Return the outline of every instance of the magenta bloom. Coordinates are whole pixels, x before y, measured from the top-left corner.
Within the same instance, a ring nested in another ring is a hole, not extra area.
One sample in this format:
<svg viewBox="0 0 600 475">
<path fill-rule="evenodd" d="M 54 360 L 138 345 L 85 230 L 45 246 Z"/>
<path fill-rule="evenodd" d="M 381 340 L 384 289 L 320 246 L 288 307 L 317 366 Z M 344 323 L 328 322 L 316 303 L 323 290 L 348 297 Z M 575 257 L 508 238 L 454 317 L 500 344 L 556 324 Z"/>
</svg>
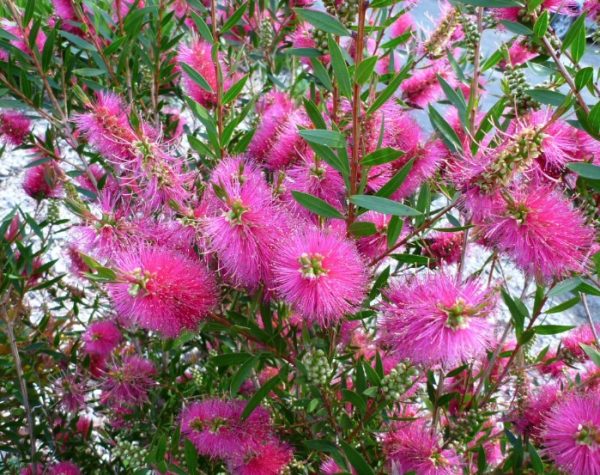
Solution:
<svg viewBox="0 0 600 475">
<path fill-rule="evenodd" d="M 4 139 L 7 142 L 13 145 L 22 145 L 25 138 L 29 133 L 31 128 L 31 122 L 25 115 L 17 111 L 6 111 L 1 113 L 0 114 L 0 134 Z"/>
<path fill-rule="evenodd" d="M 561 392 L 558 386 L 554 384 L 549 384 L 540 387 L 536 393 L 530 393 L 527 397 L 524 406 L 518 412 L 514 421 L 515 427 L 520 434 L 536 437 L 540 435 L 542 428 L 542 424 L 556 403 L 560 400 Z"/>
<path fill-rule="evenodd" d="M 261 160 L 269 151 L 273 142 L 278 134 L 281 124 L 285 122 L 290 113 L 294 110 L 293 102 L 289 96 L 281 92 L 275 91 L 271 91 L 257 103 L 256 111 L 259 115 L 261 120 L 251 141 L 248 148 L 248 155 L 256 160 Z"/>
<path fill-rule="evenodd" d="M 168 248 L 143 246 L 128 251 L 124 251 L 115 258 L 118 269 L 118 281 L 108 285 L 108 290 L 117 311 L 121 316 L 146 329 L 158 332 L 166 337 L 176 337 L 185 329 L 194 330 L 200 321 L 207 316 L 217 302 L 217 292 L 214 281 L 202 263 L 195 259 Z"/>
<path fill-rule="evenodd" d="M 101 357 L 107 357 L 117 346 L 121 340 L 121 334 L 118 328 L 113 322 L 107 320 L 93 323 L 89 326 L 83 337 L 85 352 L 91 355 L 95 355 Z"/>
<path fill-rule="evenodd" d="M 210 107 L 216 104 L 217 78 L 217 69 L 212 58 L 212 45 L 201 39 L 195 39 L 189 46 L 185 44 L 181 44 L 176 61 L 187 65 L 193 69 L 203 77 L 213 91 L 210 92 L 202 88 L 184 71 L 182 73 L 182 79 L 183 85 L 188 95 L 197 102 L 206 107 Z M 228 77 L 228 70 L 222 59 L 220 54 L 219 59 L 223 79 Z M 229 87 L 226 79 L 225 90 Z"/>
<path fill-rule="evenodd" d="M 519 267 L 530 274 L 546 278 L 565 275 L 573 271 L 578 272 L 584 268 L 587 254 L 594 241 L 594 232 L 590 227 L 586 226 L 582 215 L 572 207 L 571 203 L 549 187 L 531 187 L 513 192 L 511 202 L 507 203 L 503 200 L 498 200 L 489 218 L 481 227 L 486 240 L 511 257 Z"/>
<path fill-rule="evenodd" d="M 233 475 L 278 475 L 282 474 L 284 470 L 292 459 L 292 452 L 289 447 L 276 440 L 270 440 L 264 444 L 249 449 L 240 455 L 234 457 L 228 464 L 228 468 Z"/>
<path fill-rule="evenodd" d="M 579 344 L 594 345 L 596 341 L 596 335 L 600 335 L 600 323 L 596 323 L 593 330 L 590 324 L 580 326 L 570 331 L 562 340 L 563 347 L 574 357 L 580 360 L 584 360 L 588 357 Z"/>
<path fill-rule="evenodd" d="M 358 217 L 357 222 L 363 222 L 372 223 L 377 231 L 373 234 L 359 238 L 357 242 L 357 247 L 361 254 L 371 259 L 381 255 L 388 249 L 387 236 L 388 227 L 391 216 L 373 211 L 368 211 Z M 408 232 L 408 226 L 403 226 L 401 233 L 398 239 L 402 239 Z"/>
<path fill-rule="evenodd" d="M 443 98 L 443 91 L 437 77 L 439 75 L 445 79 L 450 85 L 454 86 L 458 85 L 450 66 L 442 60 L 438 60 L 427 67 L 427 68 L 416 71 L 412 77 L 402 82 L 401 86 L 404 100 L 417 106 L 423 108 L 429 104 Z"/>
<path fill-rule="evenodd" d="M 353 311 L 358 307 L 365 295 L 367 276 L 365 266 L 353 244 L 334 233 L 330 233 L 313 228 L 296 234 L 282 242 L 274 263 L 274 271 L 276 290 L 282 299 L 286 300 L 306 319 L 311 323 L 317 323 L 323 327 L 336 323 L 347 313 Z"/>
<path fill-rule="evenodd" d="M 493 326 L 489 318 L 495 306 L 495 298 L 492 292 L 473 280 L 461 283 L 454 278 L 444 273 L 438 273 L 394 286 L 387 294 L 388 303 L 383 304 L 384 318 L 382 325 L 382 338 L 399 357 L 410 359 L 414 362 L 430 366 L 440 364 L 448 368 L 467 360 L 481 355 L 493 343 Z"/>
<path fill-rule="evenodd" d="M 396 38 L 401 36 L 411 29 L 414 29 L 414 22 L 412 17 L 410 13 L 404 13 L 398 17 L 394 23 L 389 27 L 389 33 L 391 38 Z"/>
<path fill-rule="evenodd" d="M 589 396 L 574 394 L 556 405 L 546 420 L 543 436 L 546 454 L 554 461 L 559 468 L 572 475 L 600 475 L 600 399 L 596 393 Z"/>
<path fill-rule="evenodd" d="M 443 449 L 438 439 L 421 420 L 409 423 L 400 423 L 386 434 L 384 441 L 384 451 L 391 469 L 392 473 L 415 473 L 415 475 L 455 475 L 462 474 L 462 467 L 464 463 L 453 449 Z"/>
<path fill-rule="evenodd" d="M 54 384 L 54 387 L 57 397 L 60 401 L 61 407 L 68 412 L 75 413 L 81 409 L 85 403 L 85 393 L 86 389 L 84 383 L 75 374 L 68 374 L 56 380 Z"/>
<path fill-rule="evenodd" d="M 129 356 L 123 360 L 121 366 L 114 366 L 107 371 L 106 376 L 101 385 L 102 390 L 101 401 L 105 404 L 109 404 L 118 406 L 125 405 L 138 405 L 144 403 L 148 398 L 148 392 L 155 384 L 154 378 L 156 371 L 154 365 L 150 360 L 137 356 Z"/>
<path fill-rule="evenodd" d="M 15 38 L 9 40 L 10 44 L 15 48 L 31 56 L 32 55 L 32 51 L 30 47 L 31 26 L 27 26 L 24 31 L 14 22 L 4 18 L 0 20 L 0 27 L 15 37 Z M 42 29 L 38 29 L 35 38 L 35 46 L 40 54 L 43 50 L 46 42 L 47 37 Z M 0 59 L 3 61 L 8 61 L 9 57 L 9 52 L 4 50 L 0 50 Z"/>
<path fill-rule="evenodd" d="M 286 217 L 275 204 L 271 191 L 259 171 L 249 162 L 241 158 L 229 158 L 222 161 L 213 173 L 211 180 L 214 185 L 220 187 L 222 196 L 218 197 L 212 189 L 204 196 L 209 202 L 207 216 L 204 221 L 204 230 L 209 240 L 208 248 L 215 252 L 226 275 L 234 284 L 254 289 L 262 282 L 270 282 L 271 274 L 269 265 L 272 261 L 275 245 L 286 228 Z"/>
<path fill-rule="evenodd" d="M 38 201 L 50 198 L 56 198 L 60 196 L 62 192 L 62 186 L 60 178 L 62 172 L 57 164 L 53 161 L 48 161 L 36 166 L 28 168 L 26 171 L 23 183 L 23 188 L 26 194 Z"/>
<path fill-rule="evenodd" d="M 49 471 L 49 475 L 80 475 L 81 472 L 78 466 L 71 462 L 67 461 L 61 462 L 56 464 L 51 467 Z"/>
<path fill-rule="evenodd" d="M 181 414 L 181 434 L 192 442 L 200 454 L 210 457 L 231 459 L 244 453 L 248 450 L 257 447 L 269 437 L 271 429 L 270 417 L 267 411 L 260 407 L 256 408 L 245 421 L 240 418 L 247 402 L 238 400 L 228 401 L 213 399 L 194 403 L 186 407 Z"/>
<path fill-rule="evenodd" d="M 435 260 L 434 265 L 449 264 L 457 263 L 460 260 L 462 251 L 463 237 L 462 233 L 454 233 L 438 232 L 440 233 L 435 233 L 426 239 L 427 246 L 422 249 L 425 255 Z"/>
</svg>

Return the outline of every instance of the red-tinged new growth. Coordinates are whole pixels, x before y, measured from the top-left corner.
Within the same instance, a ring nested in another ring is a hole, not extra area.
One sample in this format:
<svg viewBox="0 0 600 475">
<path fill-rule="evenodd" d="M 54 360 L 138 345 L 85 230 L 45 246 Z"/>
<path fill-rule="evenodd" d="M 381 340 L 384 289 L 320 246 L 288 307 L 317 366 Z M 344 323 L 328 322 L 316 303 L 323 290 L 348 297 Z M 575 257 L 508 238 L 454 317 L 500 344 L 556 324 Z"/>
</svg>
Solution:
<svg viewBox="0 0 600 475">
<path fill-rule="evenodd" d="M 131 323 L 136 324 L 145 329 L 155 331 L 166 337 L 176 337 L 184 330 L 195 330 L 200 321 L 206 317 L 216 304 L 218 295 L 214 279 L 208 272 L 204 264 L 197 259 L 168 248 L 143 246 L 121 252 L 115 259 L 117 270 L 117 281 L 108 285 L 108 290 L 119 316 Z"/>
<path fill-rule="evenodd" d="M 385 435 L 383 446 L 387 461 L 392 473 L 413 473 L 417 475 L 455 475 L 462 474 L 463 461 L 454 450 L 443 448 L 439 440 L 421 420 L 408 423 L 399 423 Z"/>
<path fill-rule="evenodd" d="M 314 228 L 297 233 L 283 241 L 277 252 L 274 264 L 275 289 L 281 298 L 289 303 L 310 323 L 316 323 L 321 326 L 329 326 L 335 324 L 347 313 L 356 310 L 364 297 L 367 280 L 366 268 L 353 243 L 332 232 L 327 232 Z"/>
<path fill-rule="evenodd" d="M 399 356 L 427 366 L 438 365 L 448 368 L 482 355 L 493 343 L 493 326 L 490 316 L 495 306 L 495 295 L 475 280 L 460 282 L 455 278 L 443 273 L 429 275 L 423 278 L 415 278 L 405 283 L 395 285 L 385 294 L 389 302 L 382 305 L 384 316 L 381 326 L 383 342 L 387 344 L 393 352 Z"/>
<path fill-rule="evenodd" d="M 597 392 L 589 395 L 572 395 L 556 405 L 546 420 L 543 436 L 546 455 L 554 461 L 560 469 L 571 475 L 600 475 L 600 398 Z"/>
</svg>

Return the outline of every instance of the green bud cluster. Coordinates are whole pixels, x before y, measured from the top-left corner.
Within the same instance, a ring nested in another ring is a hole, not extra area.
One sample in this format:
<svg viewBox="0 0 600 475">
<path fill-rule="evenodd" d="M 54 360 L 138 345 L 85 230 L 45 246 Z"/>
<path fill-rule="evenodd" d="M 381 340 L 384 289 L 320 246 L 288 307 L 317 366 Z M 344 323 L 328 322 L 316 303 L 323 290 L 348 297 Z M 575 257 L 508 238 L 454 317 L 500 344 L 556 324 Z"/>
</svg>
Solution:
<svg viewBox="0 0 600 475">
<path fill-rule="evenodd" d="M 116 444 L 112 451 L 113 456 L 120 459 L 124 467 L 128 470 L 135 471 L 146 467 L 146 461 L 149 452 L 146 448 L 140 447 L 137 442 L 129 441 L 118 435 L 115 440 Z"/>
<path fill-rule="evenodd" d="M 322 52 L 326 51 L 328 47 L 327 33 L 322 30 L 316 28 L 312 30 L 312 37 L 315 42 L 316 49 L 320 50 Z"/>
<path fill-rule="evenodd" d="M 464 40 L 466 51 L 467 60 L 472 63 L 474 62 L 476 49 L 478 44 L 480 40 L 480 34 L 476 25 L 470 18 L 465 16 L 466 15 L 461 15 L 459 19 L 461 25 L 464 33 L 465 38 Z"/>
<path fill-rule="evenodd" d="M 59 205 L 57 200 L 50 200 L 48 204 L 47 213 L 47 217 L 48 221 L 52 224 L 56 224 L 60 219 L 60 212 Z"/>
<path fill-rule="evenodd" d="M 263 20 L 260 25 L 258 34 L 261 47 L 267 48 L 272 45 L 275 37 L 275 33 L 272 21 L 268 20 Z"/>
<path fill-rule="evenodd" d="M 388 402 L 398 402 L 403 394 L 407 392 L 414 384 L 415 380 L 418 375 L 418 370 L 407 361 L 402 361 L 385 376 L 381 379 L 381 388 Z"/>
<path fill-rule="evenodd" d="M 465 451 L 467 448 L 467 444 L 479 431 L 487 418 L 485 415 L 478 411 L 471 409 L 470 411 L 456 418 L 452 427 L 450 436 L 453 442 L 451 446 L 460 453 Z"/>
<path fill-rule="evenodd" d="M 347 27 L 354 24 L 358 11 L 360 0 L 343 0 L 339 6 L 336 4 L 336 0 L 324 0 L 324 4 L 327 11 L 330 14 L 337 17 Z"/>
<path fill-rule="evenodd" d="M 538 109 L 541 105 L 525 92 L 530 88 L 522 69 L 508 68 L 505 74 L 505 80 L 508 87 L 508 94 L 512 101 L 516 106 L 519 113 L 521 114 L 531 109 Z"/>
<path fill-rule="evenodd" d="M 204 381 L 204 377 L 203 376 L 205 371 L 204 369 L 197 366 L 195 366 L 189 369 L 192 376 L 192 379 L 194 383 L 197 387 L 202 387 L 203 381 Z"/>
<path fill-rule="evenodd" d="M 591 37 L 591 41 L 594 43 L 600 43 L 600 27 L 598 27 L 592 32 Z"/>
<path fill-rule="evenodd" d="M 436 30 L 432 34 L 430 38 L 425 42 L 424 47 L 430 58 L 437 58 L 443 56 L 445 53 L 446 47 L 459 24 L 460 15 L 457 9 L 453 8 L 442 20 Z"/>
<path fill-rule="evenodd" d="M 307 371 L 307 378 L 310 383 L 321 385 L 326 385 L 330 380 L 332 372 L 332 368 L 324 351 L 320 349 L 307 352 L 303 357 L 302 361 Z"/>
<path fill-rule="evenodd" d="M 541 145 L 543 137 L 539 130 L 530 127 L 525 128 L 514 137 L 511 141 L 498 155 L 492 164 L 482 174 L 478 184 L 483 191 L 488 192 L 495 188 L 508 186 L 515 174 L 524 169 L 541 154 Z"/>
</svg>

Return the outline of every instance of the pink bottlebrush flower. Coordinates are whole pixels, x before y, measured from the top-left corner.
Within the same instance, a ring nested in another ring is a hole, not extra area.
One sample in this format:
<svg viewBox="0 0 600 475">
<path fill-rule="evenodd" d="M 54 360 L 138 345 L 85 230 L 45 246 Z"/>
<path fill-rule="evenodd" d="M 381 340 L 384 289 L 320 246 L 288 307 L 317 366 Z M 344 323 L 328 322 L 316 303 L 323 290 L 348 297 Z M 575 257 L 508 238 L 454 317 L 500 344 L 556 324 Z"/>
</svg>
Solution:
<svg viewBox="0 0 600 475">
<path fill-rule="evenodd" d="M 93 426 L 93 422 L 91 418 L 84 416 L 79 416 L 76 425 L 76 429 L 78 433 L 82 435 L 83 438 L 88 438 L 88 437 Z"/>
<path fill-rule="evenodd" d="M 527 396 L 525 402 L 524 407 L 518 409 L 513 421 L 515 428 L 519 434 L 531 437 L 539 437 L 543 427 L 543 423 L 554 406 L 561 399 L 561 392 L 558 386 L 554 384 L 547 384 L 537 389 L 535 393 L 530 392 Z"/>
<path fill-rule="evenodd" d="M 524 41 L 515 41 L 508 50 L 509 58 L 509 64 L 513 67 L 519 66 L 525 63 L 531 59 L 536 57 L 540 54 L 531 49 Z M 507 65 L 503 62 L 503 66 Z"/>
<path fill-rule="evenodd" d="M 141 246 L 121 252 L 115 259 L 115 264 L 118 269 L 117 281 L 108 285 L 108 290 L 117 311 L 123 318 L 148 330 L 155 331 L 166 337 L 176 337 L 185 329 L 194 330 L 200 321 L 207 316 L 217 302 L 217 290 L 213 279 L 201 262 L 171 249 L 158 247 Z"/>
<path fill-rule="evenodd" d="M 545 454 L 562 470 L 573 475 L 600 475 L 600 399 L 597 394 L 589 395 L 572 394 L 564 400 L 558 403 L 547 417 L 544 425 L 543 438 L 545 449 Z"/>
<path fill-rule="evenodd" d="M 16 213 L 12 219 L 10 224 L 6 230 L 4 237 L 6 242 L 10 243 L 20 238 L 21 228 L 20 222 L 18 213 L 17 215 Z"/>
<path fill-rule="evenodd" d="M 85 384 L 75 375 L 65 375 L 56 380 L 54 387 L 58 399 L 62 408 L 69 412 L 75 413 L 85 406 Z"/>
<path fill-rule="evenodd" d="M 64 461 L 66 462 L 61 462 L 54 465 L 49 469 L 49 475 L 80 475 L 81 471 L 78 466 L 73 463 L 69 461 Z"/>
<path fill-rule="evenodd" d="M 16 23 L 4 18 L 0 20 L 0 27 L 15 37 L 8 42 L 15 48 L 28 55 L 32 56 L 32 51 L 30 47 L 30 42 L 29 38 L 31 34 L 31 28 L 29 25 L 23 32 Z M 39 54 L 41 54 L 45 45 L 47 37 L 42 29 L 38 29 L 35 40 L 35 45 Z M 10 51 L 0 50 L 0 60 L 5 61 L 9 60 Z"/>
<path fill-rule="evenodd" d="M 398 200 L 406 198 L 415 193 L 421 184 L 432 177 L 441 165 L 448 151 L 441 140 L 431 140 L 419 147 L 414 151 L 412 155 L 404 156 L 399 160 L 392 164 L 399 169 L 411 159 L 414 160 L 411 170 L 402 184 L 392 195 L 392 198 Z"/>
<path fill-rule="evenodd" d="M 301 23 L 296 29 L 296 30 L 291 36 L 292 47 L 296 49 L 317 49 L 322 51 L 321 47 L 316 42 L 312 34 L 312 28 L 310 24 L 306 23 Z M 323 54 L 319 58 L 326 66 L 330 60 L 329 54 Z M 311 58 L 304 56 L 300 57 L 301 62 L 308 66 L 311 66 Z"/>
<path fill-rule="evenodd" d="M 200 454 L 213 458 L 223 458 L 230 459 L 260 445 L 270 436 L 271 424 L 269 413 L 262 407 L 257 408 L 243 421 L 241 417 L 247 402 L 238 400 L 228 401 L 210 399 L 200 402 L 196 402 L 184 408 L 181 414 L 181 432 L 183 436 L 192 442 Z"/>
<path fill-rule="evenodd" d="M 226 275 L 234 284 L 254 289 L 262 282 L 267 283 L 271 280 L 270 264 L 276 243 L 287 227 L 287 218 L 275 204 L 271 191 L 255 166 L 242 158 L 229 158 L 222 161 L 213 173 L 211 181 L 214 185 L 220 187 L 222 196 L 218 197 L 213 189 L 208 192 L 209 207 L 203 228 L 209 241 L 208 248 L 215 252 Z"/>
<path fill-rule="evenodd" d="M 374 224 L 377 233 L 359 238 L 357 242 L 358 249 L 362 255 L 372 259 L 386 252 L 388 248 L 388 238 L 387 236 L 388 226 L 391 216 L 373 211 L 369 211 L 358 216 L 357 222 L 366 222 Z M 409 233 L 407 227 L 403 226 L 400 236 L 398 236 L 398 241 Z"/>
<path fill-rule="evenodd" d="M 145 0 L 113 0 L 113 11 L 116 13 L 114 17 L 115 21 L 119 19 L 124 19 L 135 5 L 136 9 L 141 9 L 145 7 Z"/>
<path fill-rule="evenodd" d="M 427 246 L 423 248 L 423 251 L 426 256 L 436 260 L 431 264 L 436 265 L 446 264 L 448 265 L 456 263 L 460 260 L 461 256 L 463 240 L 463 233 L 454 233 L 440 232 L 433 234 L 426 239 Z"/>
<path fill-rule="evenodd" d="M 190 67 L 203 77 L 213 91 L 210 92 L 202 88 L 184 71 L 182 73 L 182 79 L 183 85 L 188 95 L 197 102 L 206 107 L 213 107 L 216 103 L 216 94 L 218 81 L 217 74 L 217 69 L 212 57 L 212 45 L 204 40 L 195 38 L 189 46 L 185 44 L 180 44 L 177 61 Z M 229 74 L 228 69 L 224 63 L 221 55 L 219 55 L 220 69 L 225 82 L 224 87 L 225 91 L 229 86 L 230 80 L 227 79 Z"/>
<path fill-rule="evenodd" d="M 300 110 L 296 110 L 286 116 L 277 129 L 277 134 L 273 137 L 267 152 L 260 158 L 270 170 L 280 170 L 297 161 L 305 152 L 308 148 L 306 143 L 299 133 L 300 128 L 307 128 L 309 124 L 306 114 Z"/>
<path fill-rule="evenodd" d="M 408 423 L 399 423 L 386 434 L 383 442 L 384 452 L 392 473 L 415 473 L 415 475 L 457 475 L 462 473 L 463 460 L 452 449 L 443 449 L 439 440 L 425 425 L 421 419 Z"/>
<path fill-rule="evenodd" d="M 382 338 L 399 357 L 409 359 L 416 363 L 431 365 L 440 364 L 447 368 L 480 355 L 491 346 L 493 339 L 493 326 L 489 318 L 495 307 L 495 295 L 474 279 L 461 283 L 443 272 L 412 280 L 395 286 L 387 292 L 388 303 L 383 304 L 384 318 L 382 325 L 383 334 Z"/>
<path fill-rule="evenodd" d="M 577 130 L 576 135 L 577 146 L 576 155 L 576 159 L 583 161 L 591 161 L 596 165 L 600 164 L 600 141 L 592 137 L 586 132 L 582 130 Z"/>
<path fill-rule="evenodd" d="M 564 275 L 573 271 L 578 272 L 584 269 L 588 252 L 594 241 L 594 233 L 591 227 L 586 226 L 582 215 L 561 195 L 551 188 L 543 186 L 533 186 L 513 192 L 509 203 L 503 200 L 499 201 L 488 220 L 480 226 L 486 241 L 511 257 L 517 265 L 529 274 L 545 278 Z"/>
<path fill-rule="evenodd" d="M 540 373 L 550 375 L 555 378 L 560 378 L 564 377 L 567 366 L 565 362 L 562 357 L 562 354 L 557 352 L 556 350 L 550 350 L 545 354 L 543 358 L 536 366 L 536 367 Z"/>
<path fill-rule="evenodd" d="M 101 154 L 115 165 L 119 165 L 132 161 L 137 156 L 133 145 L 138 139 L 128 120 L 129 109 L 120 97 L 110 92 L 98 92 L 95 103 L 88 105 L 90 112 L 76 115 L 74 119 L 76 126 L 89 142 Z"/>
<path fill-rule="evenodd" d="M 294 107 L 291 99 L 288 95 L 277 91 L 271 91 L 261 100 L 257 104 L 256 108 L 260 118 L 260 122 L 250 143 L 248 149 L 248 155 L 252 158 L 258 161 L 263 161 L 265 156 L 269 153 L 275 140 L 279 134 L 282 125 L 293 111 Z"/>
<path fill-rule="evenodd" d="M 50 198 L 57 198 L 61 196 L 62 192 L 61 176 L 62 172 L 58 165 L 51 160 L 27 169 L 23 183 L 23 188 L 26 194 L 38 201 Z"/>
<path fill-rule="evenodd" d="M 400 15 L 389 28 L 388 31 L 391 38 L 396 38 L 401 36 L 411 29 L 414 29 L 414 21 L 410 13 L 405 13 Z"/>
<path fill-rule="evenodd" d="M 393 148 L 402 152 L 407 156 L 411 156 L 418 148 L 421 140 L 422 132 L 420 127 L 416 121 L 407 113 L 403 109 L 399 104 L 392 100 L 383 105 L 379 110 L 372 115 L 365 125 L 363 133 L 363 137 L 366 152 L 370 153 L 374 151 L 378 148 Z"/>
<path fill-rule="evenodd" d="M 310 212 L 299 205 L 293 197 L 291 191 L 296 191 L 309 194 L 317 197 L 327 202 L 337 209 L 341 211 L 343 206 L 345 189 L 343 179 L 340 173 L 321 160 L 317 159 L 310 149 L 302 157 L 300 162 L 287 170 L 285 179 L 283 183 L 285 200 L 298 215 L 310 217 Z"/>
<path fill-rule="evenodd" d="M 17 111 L 7 111 L 0 113 L 0 135 L 6 142 L 17 146 L 22 145 L 25 138 L 30 132 L 31 128 L 31 122 L 25 115 Z"/>
<path fill-rule="evenodd" d="M 336 475 L 344 473 L 347 473 L 347 470 L 341 468 L 333 458 L 327 457 L 320 467 L 320 473 L 324 475 Z M 349 470 L 352 475 L 356 475 L 356 471 L 353 467 Z"/>
<path fill-rule="evenodd" d="M 83 337 L 84 345 L 84 349 L 86 353 L 96 355 L 100 357 L 107 357 L 118 345 L 121 340 L 121 334 L 118 328 L 113 322 L 107 320 L 92 323 L 86 331 Z"/>
<path fill-rule="evenodd" d="M 585 0 L 584 4 L 583 9 L 587 14 L 588 18 L 589 18 L 597 22 L 600 15 L 600 2 L 597 0 Z"/>
<path fill-rule="evenodd" d="M 596 323 L 593 328 L 590 324 L 580 326 L 570 331 L 562 340 L 562 345 L 569 353 L 573 357 L 581 361 L 587 359 L 587 356 L 579 344 L 592 345 L 596 344 L 596 335 L 600 335 L 600 323 Z"/>
<path fill-rule="evenodd" d="M 542 3 L 543 8 L 547 9 L 551 12 L 561 15 L 572 16 L 576 16 L 581 14 L 582 10 L 582 6 L 580 0 L 544 0 Z"/>
<path fill-rule="evenodd" d="M 228 468 L 233 475 L 281 475 L 292 459 L 292 452 L 289 447 L 276 440 L 270 440 L 263 444 L 249 448 L 244 452 L 233 457 L 228 463 Z"/>
<path fill-rule="evenodd" d="M 295 234 L 282 242 L 275 258 L 274 267 L 276 290 L 282 299 L 287 300 L 309 323 L 317 323 L 322 326 L 328 326 L 337 322 L 347 313 L 356 309 L 364 297 L 367 279 L 367 272 L 365 266 L 353 244 L 335 234 L 313 228 Z"/>
<path fill-rule="evenodd" d="M 407 102 L 423 108 L 429 104 L 443 98 L 443 91 L 437 77 L 438 75 L 442 77 L 452 86 L 456 86 L 457 82 L 450 66 L 442 59 L 432 63 L 424 69 L 419 70 L 410 78 L 402 82 L 401 87 L 403 94 L 403 99 Z"/>
<path fill-rule="evenodd" d="M 88 173 L 84 173 L 75 178 L 80 187 L 95 194 L 98 194 L 98 184 L 104 177 L 104 187 L 116 186 L 116 180 L 111 176 L 100 166 L 96 164 L 92 164 L 87 169 Z M 91 177 L 95 180 L 93 182 Z"/>
<path fill-rule="evenodd" d="M 61 20 L 61 29 L 79 36 L 83 36 L 84 33 L 78 24 L 82 22 L 81 21 L 76 12 L 73 4 L 74 0 L 52 0 L 55 15 Z M 91 15 L 92 13 L 86 4 L 81 4 L 84 14 Z M 88 23 L 86 28 L 93 28 L 93 26 Z"/>
<path fill-rule="evenodd" d="M 102 393 L 100 399 L 102 403 L 119 406 L 122 405 L 140 405 L 147 401 L 148 397 L 148 393 L 155 385 L 155 376 L 156 370 L 153 363 L 149 360 L 135 355 L 124 358 L 120 366 L 114 365 L 108 369 L 101 384 Z"/>
</svg>

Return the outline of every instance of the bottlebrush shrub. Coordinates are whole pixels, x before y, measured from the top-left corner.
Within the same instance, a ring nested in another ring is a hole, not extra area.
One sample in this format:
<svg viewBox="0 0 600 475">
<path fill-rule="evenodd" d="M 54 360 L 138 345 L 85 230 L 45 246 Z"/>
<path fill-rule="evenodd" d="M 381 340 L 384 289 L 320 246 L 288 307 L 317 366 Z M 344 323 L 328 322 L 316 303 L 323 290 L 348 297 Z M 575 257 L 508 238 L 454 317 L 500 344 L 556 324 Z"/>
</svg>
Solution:
<svg viewBox="0 0 600 475">
<path fill-rule="evenodd" d="M 142 473 L 267 475 L 286 474 L 452 474 L 519 473 L 600 475 L 600 325 L 592 320 L 592 300 L 600 295 L 600 257 L 597 232 L 600 195 L 600 89 L 585 26 L 598 15 L 598 3 L 527 0 L 459 0 L 441 4 L 430 22 L 422 17 L 423 5 L 407 0 L 270 1 L 217 0 L 4 0 L 0 9 L 0 135 L 5 170 L 22 170 L 2 183 L 3 202 L 19 205 L 4 212 L 0 227 L 0 472 L 17 474 Z M 574 326 L 566 310 L 588 317 Z"/>
</svg>

